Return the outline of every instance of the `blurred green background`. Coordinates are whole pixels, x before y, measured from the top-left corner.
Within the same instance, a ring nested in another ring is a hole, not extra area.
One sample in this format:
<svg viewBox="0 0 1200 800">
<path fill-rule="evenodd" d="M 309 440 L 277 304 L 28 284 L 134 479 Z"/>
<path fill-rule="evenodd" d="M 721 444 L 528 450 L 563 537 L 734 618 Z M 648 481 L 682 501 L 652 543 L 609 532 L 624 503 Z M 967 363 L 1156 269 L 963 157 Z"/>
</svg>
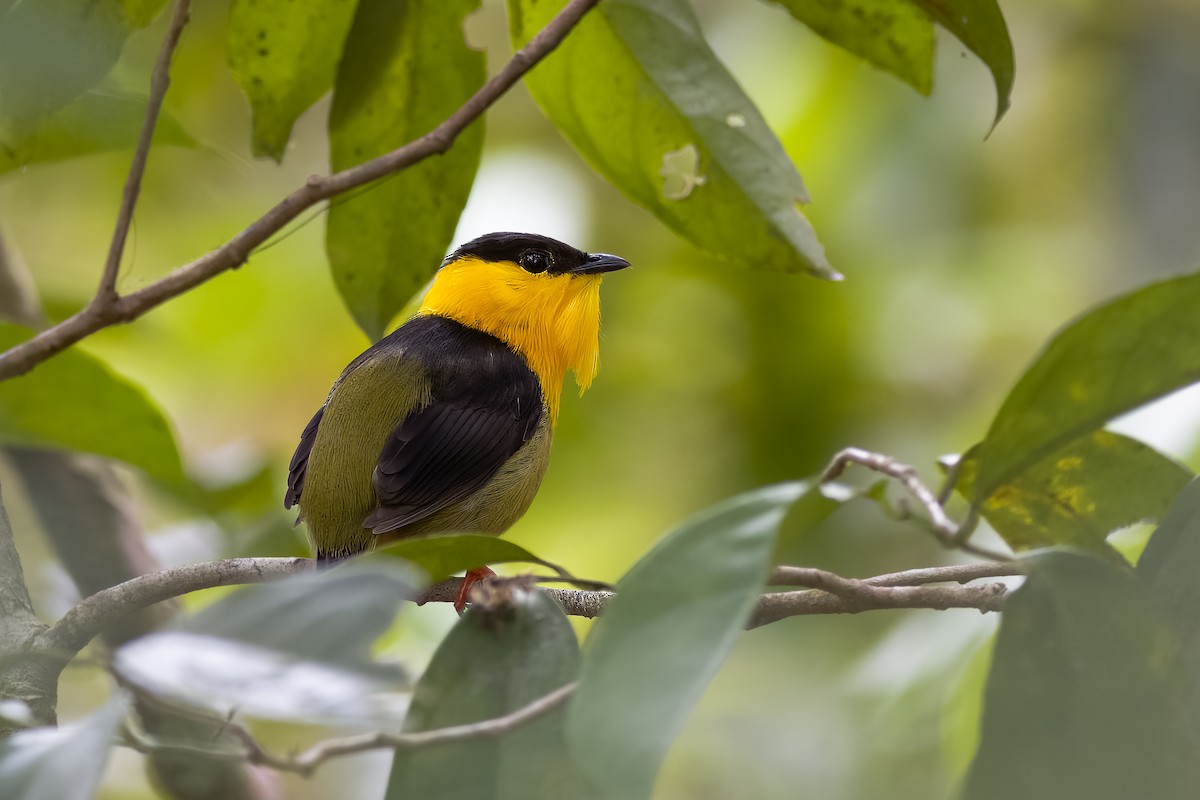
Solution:
<svg viewBox="0 0 1200 800">
<path fill-rule="evenodd" d="M 986 141 L 995 101 L 988 72 L 956 42 L 940 32 L 935 91 L 928 99 L 819 39 L 776 6 L 708 0 L 697 4 L 711 43 L 765 114 L 801 170 L 814 201 L 808 213 L 845 283 L 735 270 L 696 252 L 590 172 L 518 87 L 490 111 L 483 164 L 455 241 L 502 229 L 535 231 L 629 258 L 636 268 L 605 281 L 601 373 L 583 399 L 567 388 L 550 472 L 536 503 L 509 537 L 580 575 L 615 581 L 669 526 L 726 496 L 757 485 L 814 474 L 839 447 L 855 445 L 894 454 L 935 479 L 934 459 L 978 441 L 1008 388 L 1048 334 L 1088 305 L 1123 289 L 1200 264 L 1200 4 L 1186 0 L 1003 2 L 1018 60 L 1012 109 Z M 745 635 L 673 749 L 659 782 L 658 798 L 927 798 L 947 795 L 972 755 L 992 619 L 962 611 L 791 619 Z M 172 420 L 190 472 L 215 487 L 268 471 L 217 522 L 141 483 L 142 515 L 164 563 L 306 551 L 281 506 L 285 467 L 299 433 L 344 365 L 368 344 L 335 293 L 323 249 L 324 215 L 311 214 L 246 264 L 127 326 L 105 330 L 82 345 L 146 388 Z M 248 107 L 224 63 L 225 2 L 198 3 L 177 58 L 168 108 L 201 145 L 153 152 L 120 286 L 131 291 L 222 243 L 310 174 L 327 172 L 324 101 L 302 118 L 283 166 L 250 158 Z M 0 228 L 29 265 L 51 314 L 59 319 L 87 302 L 99 277 L 129 159 L 127 152 L 38 166 L 0 177 Z M 798 561 L 855 576 L 938 563 L 947 557 L 926 534 L 853 506 L 835 515 L 794 555 Z M 1191 463 L 1200 406 L 1195 391 L 1168 399 L 1116 425 Z M 48 556 L 18 490 L 4 482 L 28 577 L 47 616 L 71 602 L 69 581 Z M 382 786 L 388 759 L 375 755 L 331 763 L 312 780 L 287 779 L 292 797 L 357 796 L 347 786 Z M 405 611 L 385 653 L 421 667 L 454 617 L 448 606 Z M 509 55 L 502 3 L 489 0 L 466 28 L 495 70 Z M 83 664 L 66 673 L 61 707 L 66 720 L 98 705 L 107 689 L 102 672 Z M 161 21 L 130 40 L 113 80 L 141 90 L 164 29 Z M 153 797 L 136 755 L 120 750 L 108 767 L 104 798 Z M 272 728 L 263 733 L 282 747 L 318 733 Z"/>
</svg>

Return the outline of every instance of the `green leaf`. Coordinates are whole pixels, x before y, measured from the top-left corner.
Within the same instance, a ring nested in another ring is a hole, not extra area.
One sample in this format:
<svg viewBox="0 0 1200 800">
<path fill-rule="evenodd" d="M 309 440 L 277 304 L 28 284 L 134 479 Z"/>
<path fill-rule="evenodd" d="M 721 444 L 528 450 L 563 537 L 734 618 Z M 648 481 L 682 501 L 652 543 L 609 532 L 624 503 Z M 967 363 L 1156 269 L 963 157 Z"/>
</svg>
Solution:
<svg viewBox="0 0 1200 800">
<path fill-rule="evenodd" d="M 1200 480 L 1193 480 L 1179 496 L 1169 515 L 1151 537 L 1137 566 L 1137 573 L 1148 586 L 1150 594 L 1158 604 L 1165 619 L 1172 625 L 1191 679 L 1187 689 L 1187 709 L 1193 732 L 1200 736 L 1200 680 L 1195 676 L 1200 676 L 1200 622 L 1195 611 L 1200 605 L 1200 583 L 1195 579 L 1200 565 Z"/>
<path fill-rule="evenodd" d="M 269 156 L 281 162 L 295 119 L 332 87 L 335 73 L 358 0 L 234 0 L 231 5 L 227 39 L 229 63 L 235 78 L 249 99 L 253 112 L 253 148 L 255 156 Z"/>
<path fill-rule="evenodd" d="M 480 566 L 504 563 L 523 562 L 543 565 L 560 574 L 565 572 L 561 567 L 538 558 L 526 549 L 508 540 L 493 536 L 478 534 L 450 534 L 418 537 L 403 539 L 380 550 L 384 554 L 400 557 L 416 565 L 426 572 L 431 582 L 437 582 L 458 572 Z"/>
<path fill-rule="evenodd" d="M 578 647 L 573 629 L 560 608 L 541 591 L 509 581 L 490 604 L 474 604 L 441 644 L 417 686 L 403 730 L 415 733 L 505 716 L 571 682 L 578 672 Z M 396 754 L 385 798 L 459 798 L 507 800 L 547 800 L 577 796 L 563 739 L 563 712 L 558 710 L 501 736 Z"/>
<path fill-rule="evenodd" d="M 114 658 L 114 667 L 125 681 L 151 692 L 224 713 L 234 709 L 269 718 L 364 722 L 398 718 L 402 704 L 397 693 L 407 688 L 407 676 L 398 667 L 372 662 L 369 647 L 390 626 L 401 604 L 416 593 L 416 581 L 395 563 L 350 563 L 333 569 L 293 576 L 278 582 L 244 588 L 208 607 L 177 631 L 155 633 L 122 646 Z"/>
<path fill-rule="evenodd" d="M 1192 475 L 1189 469 L 1144 444 L 1122 435 L 1102 430 L 1085 435 L 1016 475 L 982 502 L 980 512 L 1013 549 L 1022 550 L 1051 545 L 1068 545 L 1097 551 L 1115 557 L 1116 553 L 1106 542 L 1107 535 L 1117 529 L 1145 521 L 1162 519 Z M 956 489 L 969 498 L 972 494 L 978 461 L 967 453 Z"/>
<path fill-rule="evenodd" d="M 477 8 L 480 0 L 361 0 L 337 75 L 329 124 L 332 167 L 339 171 L 391 151 L 429 132 L 460 106 L 484 83 L 484 55 L 468 47 L 463 40 L 463 18 Z M 380 338 L 391 320 L 434 273 L 449 247 L 480 161 L 484 129 L 479 119 L 460 134 L 449 152 L 423 161 L 360 192 L 334 200 L 329 214 L 326 244 L 336 286 L 354 318 L 372 340 Z"/>
<path fill-rule="evenodd" d="M 1055 335 L 1007 396 L 978 452 L 978 472 L 973 499 L 976 506 L 1017 474 L 1118 415 L 1200 380 L 1200 276 L 1194 274 L 1146 286 L 1086 313 Z"/>
<path fill-rule="evenodd" d="M 118 694 L 96 712 L 74 723 L 57 728 L 36 728 L 17 732 L 7 739 L 0 741 L 0 796 L 15 800 L 89 800 L 94 797 L 106 764 L 115 732 L 128 708 L 128 701 L 124 694 Z"/>
<path fill-rule="evenodd" d="M 51 118 L 39 128 L 24 135 L 11 137 L 0 148 L 0 175 L 31 164 L 59 161 L 80 156 L 134 147 L 144 118 L 147 99 L 144 95 L 115 91 L 92 91 L 86 93 Z M 198 143 L 169 110 L 164 109 L 160 115 L 153 140 L 154 144 L 196 147 Z"/>
<path fill-rule="evenodd" d="M 123 461 L 142 469 L 152 476 L 170 482 L 183 478 L 179 456 L 169 425 L 162 412 L 141 389 L 108 369 L 101 361 L 75 348 L 60 354 L 25 375 L 0 382 L 0 443 L 56 447 L 93 453 Z M 31 333 L 23 327 L 0 323 L 0 352 L 30 337 Z"/>
<path fill-rule="evenodd" d="M 802 179 L 760 113 L 708 46 L 687 0 L 607 0 L 587 15 L 567 39 L 526 77 L 526 84 L 539 106 L 586 160 L 625 194 L 696 245 L 721 258 L 748 267 L 791 272 L 806 270 L 821 277 L 837 279 L 813 230 L 797 206 L 809 200 Z M 511 35 L 516 45 L 525 45 L 564 5 L 564 0 L 508 0 Z"/>
<path fill-rule="evenodd" d="M 771 0 L 828 41 L 860 57 L 903 80 L 923 95 L 929 95 L 932 88 L 935 37 L 932 23 L 924 13 L 903 0 L 781 0 Z"/>
<path fill-rule="evenodd" d="M 777 530 L 787 510 L 804 493 L 804 483 L 775 485 L 733 498 L 698 515 L 664 538 L 623 577 L 587 641 L 579 687 L 568 711 L 567 731 L 571 753 L 598 797 L 636 800 L 649 797 L 659 765 L 691 709 L 727 655 L 750 614 L 763 587 Z"/>
<path fill-rule="evenodd" d="M 1030 560 L 1027 582 L 1006 602 L 986 691 L 980 748 L 966 781 L 965 800 L 1075 800 L 1127 800 L 1136 796 L 1170 800 L 1194 797 L 1200 778 L 1200 764 L 1195 757 L 1197 742 L 1187 731 L 1180 695 L 1185 676 L 1172 633 L 1164 626 L 1144 588 L 1129 570 L 1082 553 L 1052 550 Z"/>
<path fill-rule="evenodd" d="M 980 58 L 992 73 L 997 92 L 997 110 L 993 125 L 997 124 L 1009 108 L 1015 70 L 1013 48 L 1004 18 L 996 0 L 908 0 L 923 10 L 937 23 L 951 33 Z"/>
<path fill-rule="evenodd" d="M 819 483 L 816 478 L 787 484 L 798 495 L 787 509 L 780 525 L 771 560 L 772 564 L 800 563 L 805 557 L 803 549 L 809 545 L 808 536 L 814 529 L 845 504 L 865 496 L 870 496 L 874 489 L 860 490 L 845 484 L 834 482 Z"/>
<path fill-rule="evenodd" d="M 18 0 L 0 0 L 0 152 L 25 138 L 52 114 L 101 81 L 117 61 L 126 37 L 150 23 L 165 4 L 165 0 L 41 0 L 37 2 Z"/>
<path fill-rule="evenodd" d="M 983 695 L 994 657 L 995 635 L 989 637 L 960 665 L 958 673 L 946 694 L 940 728 L 943 762 L 953 785 L 960 785 L 978 749 L 980 725 L 983 714 Z"/>
<path fill-rule="evenodd" d="M 190 632 L 239 640 L 274 649 L 295 657 L 354 667 L 370 664 L 370 646 L 391 624 L 402 601 L 415 596 L 419 583 L 411 571 L 393 562 L 374 561 L 364 562 L 351 561 L 334 568 L 292 576 L 284 580 L 243 588 L 200 612 L 185 626 Z"/>
</svg>

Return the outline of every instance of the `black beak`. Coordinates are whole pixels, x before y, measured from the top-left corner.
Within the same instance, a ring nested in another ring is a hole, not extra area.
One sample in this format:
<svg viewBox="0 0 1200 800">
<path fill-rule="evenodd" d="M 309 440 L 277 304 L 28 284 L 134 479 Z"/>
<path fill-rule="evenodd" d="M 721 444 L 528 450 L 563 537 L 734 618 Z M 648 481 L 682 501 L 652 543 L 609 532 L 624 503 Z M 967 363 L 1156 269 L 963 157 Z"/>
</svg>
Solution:
<svg viewBox="0 0 1200 800">
<path fill-rule="evenodd" d="M 600 253 L 590 254 L 585 262 L 571 271 L 572 274 L 597 274 L 610 272 L 630 267 L 630 263 L 624 259 L 614 255 Z"/>
</svg>

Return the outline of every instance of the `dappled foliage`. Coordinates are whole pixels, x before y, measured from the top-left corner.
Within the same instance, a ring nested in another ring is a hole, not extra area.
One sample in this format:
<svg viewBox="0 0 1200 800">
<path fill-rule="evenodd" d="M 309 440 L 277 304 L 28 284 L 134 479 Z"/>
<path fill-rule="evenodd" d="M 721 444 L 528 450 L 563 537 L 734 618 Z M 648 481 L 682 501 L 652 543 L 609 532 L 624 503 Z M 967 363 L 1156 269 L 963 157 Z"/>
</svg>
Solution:
<svg viewBox="0 0 1200 800">
<path fill-rule="evenodd" d="M 1161 279 L 1079 264 L 1053 272 L 1050 245 L 1081 254 L 1118 213 L 1104 206 L 1084 225 L 1057 209 L 1093 199 L 1068 158 L 1040 151 L 1039 118 L 1090 132 L 1092 99 L 1042 87 L 1045 62 L 1021 70 L 1037 113 L 1021 119 L 1013 42 L 1045 36 L 1027 4 L 1006 20 L 995 0 L 692 3 L 687 0 L 472 0 L 244 0 L 189 10 L 185 0 L 0 2 L 0 443 L 6 450 L 0 544 L 0 798 L 146 797 L 130 765 L 144 758 L 165 796 L 206 796 L 221 774 L 251 798 L 257 768 L 288 775 L 287 796 L 331 796 L 352 779 L 357 797 L 554 798 L 742 797 L 1187 798 L 1200 790 L 1200 624 L 1195 613 L 1200 508 L 1190 453 L 1145 439 L 1121 417 L 1200 380 L 1200 275 Z M 306 545 L 280 507 L 285 454 L 341 363 L 410 316 L 444 255 L 467 237 L 504 227 L 532 229 L 630 258 L 638 275 L 605 284 L 604 372 L 587 400 L 568 398 L 544 495 L 510 539 L 463 534 L 410 539 L 326 571 L 308 572 Z M 152 601 L 184 596 L 182 613 L 115 631 L 103 604 L 129 586 L 82 601 L 53 583 L 91 592 L 159 567 L 237 556 L 260 560 L 168 574 Z M 813 472 L 851 442 L 897 453 L 934 475 L 934 454 L 952 447 L 937 496 L 895 458 L 867 453 L 843 484 Z M 460 619 L 435 594 L 445 579 L 480 564 L 503 565 L 514 578 L 484 584 Z M 152 156 L 136 217 L 115 210 L 130 154 Z M 818 44 L 806 29 L 829 42 L 827 71 L 813 77 L 784 59 Z M 119 218 L 111 298 L 92 294 L 115 216 Z M 1031 209 L 1006 239 L 986 233 L 1004 202 Z M 968 578 L 1007 579 L 1007 586 L 956 585 L 962 559 L 996 561 Z M 992 611 L 947 634 L 949 607 Z M 981 166 L 984 152 L 1007 147 L 1005 167 Z M 169 769 L 193 764 L 203 790 Z M 489 191 L 491 210 L 472 218 L 472 203 Z M 1091 65 L 1070 79 L 1094 92 Z M 747 80 L 761 48 L 767 77 Z M 1049 327 L 1107 296 L 1052 335 Z M 55 697 L 70 723 L 53 728 Z M 1003 143 L 1011 124 L 1024 149 Z M 1194 266 L 1197 242 L 1178 246 Z"/>
</svg>

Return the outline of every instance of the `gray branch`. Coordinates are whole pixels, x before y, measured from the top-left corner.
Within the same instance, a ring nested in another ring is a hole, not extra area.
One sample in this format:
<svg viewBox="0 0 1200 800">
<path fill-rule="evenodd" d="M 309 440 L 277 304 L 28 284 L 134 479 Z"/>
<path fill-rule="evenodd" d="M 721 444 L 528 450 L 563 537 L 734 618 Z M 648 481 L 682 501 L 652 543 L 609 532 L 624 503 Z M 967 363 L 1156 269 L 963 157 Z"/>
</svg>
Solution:
<svg viewBox="0 0 1200 800">
<path fill-rule="evenodd" d="M 421 732 L 399 734 L 379 731 L 322 741 L 296 755 L 280 756 L 266 749 L 242 726 L 229 722 L 225 726 L 244 746 L 238 750 L 216 750 L 200 746 L 158 741 L 131 726 L 126 727 L 126 743 L 138 752 L 186 754 L 243 761 L 285 772 L 309 776 L 322 764 L 333 758 L 380 749 L 403 751 L 423 749 L 476 739 L 497 737 L 542 717 L 563 705 L 574 693 L 577 683 L 569 683 L 504 716 L 461 725 Z"/>
<path fill-rule="evenodd" d="M 222 586 L 264 583 L 311 570 L 314 562 L 301 558 L 240 558 L 206 562 L 163 570 L 140 576 L 94 594 L 80 602 L 49 629 L 36 638 L 35 646 L 49 655 L 70 659 L 101 631 L 118 622 L 123 616 L 154 604 L 175 598 L 195 591 Z"/>
<path fill-rule="evenodd" d="M 20 700 L 30 708 L 32 724 L 53 725 L 56 721 L 57 681 L 59 670 L 42 658 L 30 657 L 35 641 L 47 629 L 35 615 L 25 581 L 19 555 L 15 545 L 9 520 L 0 496 L 0 699 Z M 0 723 L 0 738 L 12 732 L 5 723 Z"/>
<path fill-rule="evenodd" d="M 793 616 L 860 612 L 879 609 L 920 608 L 930 609 L 973 608 L 983 612 L 999 611 L 1006 591 L 1005 584 L 929 586 L 941 582 L 961 584 L 978 578 L 1018 574 L 1013 565 L 988 563 L 927 568 L 863 579 L 845 578 L 829 571 L 796 567 L 780 567 L 772 574 L 772 584 L 810 586 L 809 590 L 765 594 L 751 622 L 751 628 Z M 269 582 L 313 569 L 313 561 L 301 558 L 238 558 L 181 566 L 138 577 L 86 598 L 49 629 L 37 637 L 34 646 L 48 656 L 69 659 L 102 630 L 141 608 L 195 591 L 221 586 Z M 600 615 L 613 592 L 543 588 L 571 616 L 593 618 Z M 462 579 L 454 577 L 427 588 L 416 602 L 453 602 Z"/>
<path fill-rule="evenodd" d="M 957 524 L 949 518 L 939 497 L 921 481 L 918 471 L 914 467 L 900 462 L 892 456 L 852 447 L 837 453 L 820 478 L 821 482 L 833 480 L 840 476 L 850 464 L 856 464 L 894 479 L 912 495 L 926 512 L 928 529 L 945 547 L 958 549 L 989 560 L 1002 563 L 1010 560 L 1011 556 L 971 543 L 969 538 L 979 520 L 973 506 L 963 524 Z M 902 510 L 907 516 L 907 508 Z"/>
<path fill-rule="evenodd" d="M 882 587 L 863 581 L 846 581 L 846 585 L 835 592 L 816 589 L 766 594 L 762 596 L 747 627 L 754 628 L 794 616 L 857 613 L 874 610 L 893 609 L 922 609 L 945 610 L 957 608 L 974 609 L 983 613 L 1000 611 L 1007 592 L 1005 584 L 995 583 L 967 586 L 906 586 Z"/>
<path fill-rule="evenodd" d="M 963 583 L 981 578 L 1014 575 L 1012 565 L 988 563 L 928 568 L 853 580 L 820 569 L 781 566 L 772 572 L 770 583 L 813 586 L 808 590 L 764 594 L 747 626 L 751 629 L 792 616 L 859 612 L 887 608 L 972 608 L 982 612 L 999 611 L 1007 591 L 1004 584 L 937 586 L 933 583 Z M 239 749 L 215 750 L 199 746 L 157 741 L 129 726 L 125 743 L 143 753 L 178 753 L 230 759 L 308 776 L 329 759 L 376 749 L 413 750 L 502 734 L 538 718 L 566 703 L 577 686 L 573 682 L 503 717 L 426 732 L 397 734 L 379 731 L 320 742 L 299 754 L 283 756 L 268 751 L 244 728 L 229 721 L 226 729 L 243 744 Z M 138 602 L 166 596 L 173 585 L 201 586 L 209 577 L 222 581 L 218 585 L 228 585 L 243 576 L 256 582 L 273 573 L 290 574 L 310 568 L 304 559 L 238 559 L 161 572 L 159 581 L 138 583 L 123 598 L 114 594 L 95 602 L 89 612 L 80 615 L 71 628 L 82 632 L 81 620 L 118 612 L 125 601 L 137 596 Z M 597 617 L 613 596 L 613 592 L 542 588 L 572 616 Z M 453 602 L 462 580 L 455 578 L 433 585 L 418 598 L 418 602 Z M 169 573 L 180 573 L 180 582 L 168 580 Z"/>
</svg>

